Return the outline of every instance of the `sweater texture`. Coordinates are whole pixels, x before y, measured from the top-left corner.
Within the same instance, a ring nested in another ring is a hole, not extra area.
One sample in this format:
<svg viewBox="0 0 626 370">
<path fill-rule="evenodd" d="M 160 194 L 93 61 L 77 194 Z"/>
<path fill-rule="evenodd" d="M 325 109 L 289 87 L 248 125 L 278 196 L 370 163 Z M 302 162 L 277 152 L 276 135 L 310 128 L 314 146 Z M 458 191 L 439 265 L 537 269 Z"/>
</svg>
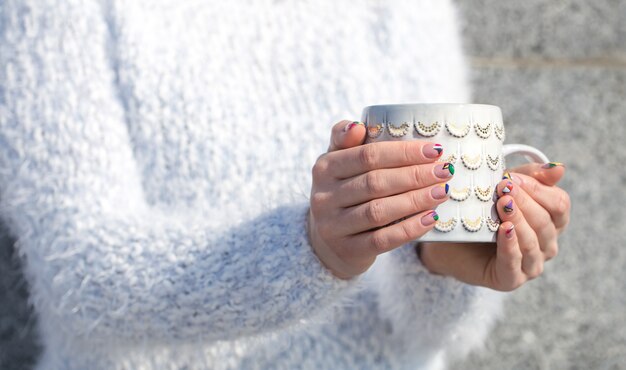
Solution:
<svg viewBox="0 0 626 370">
<path fill-rule="evenodd" d="M 16 243 L 39 322 L 38 332 L 45 349 L 37 365 L 37 370 L 120 369 L 444 369 L 449 361 L 480 347 L 500 313 L 506 294 L 427 272 L 410 243 L 380 256 L 369 271 L 346 282 L 333 276 L 314 255 L 305 230 L 313 163 L 327 149 L 331 125 L 342 119 L 358 119 L 363 106 L 383 103 L 468 102 L 470 94 L 452 4 L 443 0 L 346 1 L 324 0 L 309 1 L 263 0 L 213 1 L 150 0 L 5 0 L 0 11 L 0 215 Z"/>
</svg>

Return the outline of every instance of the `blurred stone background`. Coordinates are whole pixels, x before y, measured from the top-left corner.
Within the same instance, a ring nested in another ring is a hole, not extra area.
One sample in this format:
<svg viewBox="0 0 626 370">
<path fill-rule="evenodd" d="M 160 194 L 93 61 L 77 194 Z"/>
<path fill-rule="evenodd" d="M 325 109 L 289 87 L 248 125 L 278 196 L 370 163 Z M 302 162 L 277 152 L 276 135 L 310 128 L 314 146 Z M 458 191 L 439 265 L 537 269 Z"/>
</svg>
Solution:
<svg viewBox="0 0 626 370">
<path fill-rule="evenodd" d="M 507 143 L 522 142 L 542 148 L 552 160 L 566 163 L 568 171 L 561 185 L 569 191 L 573 202 L 572 219 L 569 230 L 562 236 L 558 258 L 546 264 L 544 275 L 511 294 L 505 308 L 506 318 L 495 327 L 484 349 L 473 352 L 467 360 L 452 365 L 451 369 L 626 369 L 626 238 L 621 234 L 626 228 L 626 173 L 622 168 L 626 158 L 626 0 L 537 0 L 515 1 L 491 0 L 456 0 L 462 20 L 465 48 L 472 66 L 475 102 L 495 104 L 502 108 L 507 127 Z M 36 324 L 27 305 L 27 290 L 7 231 L 0 224 L 0 369 L 30 369 L 40 349 L 33 331 Z"/>
<path fill-rule="evenodd" d="M 484 350 L 473 352 L 467 360 L 453 365 L 451 369 L 626 369 L 626 238 L 623 233 L 626 229 L 626 173 L 622 168 L 626 158 L 626 0 L 537 0 L 515 1 L 489 0 L 456 0 L 463 25 L 464 46 L 472 67 L 475 102 L 496 104 L 503 109 L 508 143 L 521 142 L 541 148 L 551 160 L 566 163 L 567 171 L 562 186 L 570 193 L 573 205 L 570 229 L 561 237 L 559 256 L 545 265 L 544 274 L 511 294 L 505 308 L 505 319 L 496 326 Z"/>
</svg>

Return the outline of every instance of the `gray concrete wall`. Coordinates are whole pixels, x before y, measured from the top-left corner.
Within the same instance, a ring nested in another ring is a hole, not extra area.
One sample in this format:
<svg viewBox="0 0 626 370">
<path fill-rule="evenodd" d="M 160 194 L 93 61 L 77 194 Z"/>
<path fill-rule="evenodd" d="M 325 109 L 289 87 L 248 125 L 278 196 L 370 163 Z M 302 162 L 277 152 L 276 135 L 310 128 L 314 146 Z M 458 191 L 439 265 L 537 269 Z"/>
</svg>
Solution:
<svg viewBox="0 0 626 370">
<path fill-rule="evenodd" d="M 463 30 L 466 53 L 471 57 L 475 102 L 497 104 L 503 109 L 508 143 L 521 142 L 542 148 L 552 160 L 566 163 L 567 171 L 561 186 L 570 192 L 573 205 L 571 226 L 560 239 L 560 254 L 546 264 L 544 274 L 511 294 L 505 308 L 506 318 L 496 326 L 484 350 L 473 352 L 468 360 L 454 365 L 452 369 L 626 369 L 626 215 L 626 174 L 623 168 L 626 158 L 626 1 L 542 0 L 511 1 L 495 0 L 457 0 L 463 22 Z"/>
</svg>

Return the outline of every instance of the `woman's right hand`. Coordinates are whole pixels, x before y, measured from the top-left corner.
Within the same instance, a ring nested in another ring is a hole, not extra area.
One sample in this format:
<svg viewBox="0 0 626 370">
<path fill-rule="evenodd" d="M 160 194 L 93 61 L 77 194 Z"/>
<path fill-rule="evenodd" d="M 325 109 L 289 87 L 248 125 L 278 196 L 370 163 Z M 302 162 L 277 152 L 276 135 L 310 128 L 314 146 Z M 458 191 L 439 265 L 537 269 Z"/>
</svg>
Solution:
<svg viewBox="0 0 626 370">
<path fill-rule="evenodd" d="M 307 226 L 309 239 L 316 254 L 325 266 L 339 278 L 348 279 L 364 272 L 373 264 L 377 256 L 418 238 L 433 228 L 438 215 L 433 209 L 448 198 L 446 182 L 452 177 L 454 170 L 452 165 L 435 162 L 443 155 L 440 145 L 424 141 L 384 141 L 361 145 L 365 138 L 366 130 L 362 124 L 354 124 L 350 121 L 341 121 L 332 128 L 330 149 L 318 158 L 312 169 L 312 186 Z"/>
</svg>

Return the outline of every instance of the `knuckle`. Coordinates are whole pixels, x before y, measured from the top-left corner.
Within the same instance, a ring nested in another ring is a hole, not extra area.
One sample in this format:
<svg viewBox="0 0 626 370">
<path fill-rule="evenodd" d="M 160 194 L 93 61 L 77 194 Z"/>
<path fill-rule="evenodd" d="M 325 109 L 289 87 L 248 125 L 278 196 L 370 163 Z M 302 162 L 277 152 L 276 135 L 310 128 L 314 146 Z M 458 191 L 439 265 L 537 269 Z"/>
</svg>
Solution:
<svg viewBox="0 0 626 370">
<path fill-rule="evenodd" d="M 372 232 L 370 239 L 370 243 L 371 247 L 376 254 L 380 254 L 386 252 L 388 248 L 388 243 L 387 239 L 384 234 L 384 232 L 382 229 L 377 231 Z"/>
<path fill-rule="evenodd" d="M 531 253 L 539 248 L 539 243 L 537 239 L 536 238 L 528 242 L 521 244 L 520 245 L 520 251 L 521 249 L 523 255 L 527 255 Z"/>
<path fill-rule="evenodd" d="M 563 191 L 561 191 L 559 197 L 558 195 L 557 203 L 556 212 L 561 215 L 567 214 L 569 211 L 571 207 L 571 200 L 567 192 Z"/>
<path fill-rule="evenodd" d="M 546 258 L 546 260 L 549 260 L 556 257 L 558 254 L 559 250 L 558 243 L 554 242 L 547 247 L 544 254 Z"/>
<path fill-rule="evenodd" d="M 377 172 L 371 171 L 366 173 L 364 177 L 365 186 L 366 190 L 369 194 L 377 195 L 382 193 L 384 189 L 384 181 L 382 177 Z"/>
<path fill-rule="evenodd" d="M 367 169 L 374 169 L 378 159 L 378 150 L 375 145 L 366 145 L 361 147 L 359 154 L 359 160 L 362 166 Z"/>
<path fill-rule="evenodd" d="M 405 242 L 415 239 L 417 237 L 415 234 L 415 229 L 410 226 L 408 222 L 402 222 L 397 225 L 401 226 L 399 227 L 400 231 L 402 234 L 402 240 Z"/>
<path fill-rule="evenodd" d="M 384 223 L 384 207 L 381 201 L 377 200 L 369 201 L 365 207 L 365 216 L 367 220 L 370 224 L 378 226 Z"/>
<path fill-rule="evenodd" d="M 314 192 L 311 196 L 310 204 L 312 213 L 317 216 L 321 213 L 325 206 L 329 197 L 326 193 L 320 192 Z"/>
<path fill-rule="evenodd" d="M 426 196 L 424 192 L 418 191 L 413 191 L 409 193 L 409 197 L 411 205 L 413 209 L 414 210 L 418 211 L 423 209 L 426 202 L 425 200 Z"/>
<path fill-rule="evenodd" d="M 321 155 L 316 161 L 313 166 L 312 171 L 312 173 L 314 181 L 322 177 L 327 176 L 327 174 L 329 166 L 329 161 L 326 157 L 326 155 Z"/>
<path fill-rule="evenodd" d="M 412 166 L 412 171 L 411 171 L 413 183 L 414 188 L 421 188 L 423 185 L 423 179 L 425 178 L 425 174 L 423 169 L 419 166 Z"/>
<path fill-rule="evenodd" d="M 539 262 L 535 268 L 534 275 L 533 273 L 534 278 L 536 278 L 543 274 L 544 269 L 544 265 L 543 262 Z"/>
<path fill-rule="evenodd" d="M 403 147 L 403 159 L 405 163 L 409 163 L 414 161 L 416 151 L 415 146 L 416 143 L 414 142 L 409 141 L 405 141 Z"/>
</svg>

